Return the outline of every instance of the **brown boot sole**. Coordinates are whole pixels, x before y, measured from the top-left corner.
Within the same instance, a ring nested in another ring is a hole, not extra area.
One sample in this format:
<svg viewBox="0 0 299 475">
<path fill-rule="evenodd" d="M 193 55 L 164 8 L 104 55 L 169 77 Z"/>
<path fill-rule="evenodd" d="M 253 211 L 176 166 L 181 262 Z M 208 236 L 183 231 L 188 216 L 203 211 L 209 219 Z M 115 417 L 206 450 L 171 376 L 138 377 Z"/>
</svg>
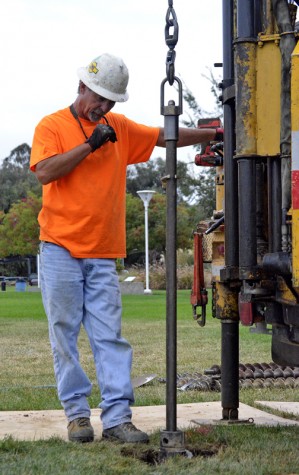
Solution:
<svg viewBox="0 0 299 475">
<path fill-rule="evenodd" d="M 94 436 L 83 436 L 79 437 L 69 436 L 69 441 L 73 442 L 84 443 L 93 442 L 94 440 Z"/>
</svg>

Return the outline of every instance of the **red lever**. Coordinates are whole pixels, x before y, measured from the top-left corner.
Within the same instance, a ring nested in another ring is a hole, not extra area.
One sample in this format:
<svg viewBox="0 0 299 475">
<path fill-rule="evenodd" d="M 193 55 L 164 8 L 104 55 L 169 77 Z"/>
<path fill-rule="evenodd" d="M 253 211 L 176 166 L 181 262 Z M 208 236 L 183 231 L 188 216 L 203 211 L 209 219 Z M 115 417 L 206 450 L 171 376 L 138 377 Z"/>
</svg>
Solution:
<svg viewBox="0 0 299 475">
<path fill-rule="evenodd" d="M 204 326 L 206 318 L 206 306 L 208 302 L 208 296 L 204 281 L 203 255 L 202 246 L 202 234 L 195 232 L 194 235 L 194 275 L 192 288 L 191 293 L 190 301 L 193 308 L 193 316 L 200 326 Z M 196 310 L 198 306 L 202 306 L 202 314 L 198 315 Z"/>
</svg>

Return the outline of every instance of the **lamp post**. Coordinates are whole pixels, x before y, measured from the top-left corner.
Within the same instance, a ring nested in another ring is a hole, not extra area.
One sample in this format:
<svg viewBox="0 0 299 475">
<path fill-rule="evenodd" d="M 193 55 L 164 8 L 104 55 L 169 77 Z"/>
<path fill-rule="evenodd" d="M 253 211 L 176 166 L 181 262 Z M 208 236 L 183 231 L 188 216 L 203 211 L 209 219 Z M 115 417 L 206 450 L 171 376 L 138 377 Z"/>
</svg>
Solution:
<svg viewBox="0 0 299 475">
<path fill-rule="evenodd" d="M 148 245 L 148 206 L 151 199 L 155 191 L 147 190 L 140 190 L 142 191 L 137 191 L 137 193 L 142 200 L 144 204 L 145 218 L 145 253 L 146 275 L 146 287 L 144 291 L 145 294 L 151 294 L 152 292 L 149 287 L 149 266 Z"/>
</svg>

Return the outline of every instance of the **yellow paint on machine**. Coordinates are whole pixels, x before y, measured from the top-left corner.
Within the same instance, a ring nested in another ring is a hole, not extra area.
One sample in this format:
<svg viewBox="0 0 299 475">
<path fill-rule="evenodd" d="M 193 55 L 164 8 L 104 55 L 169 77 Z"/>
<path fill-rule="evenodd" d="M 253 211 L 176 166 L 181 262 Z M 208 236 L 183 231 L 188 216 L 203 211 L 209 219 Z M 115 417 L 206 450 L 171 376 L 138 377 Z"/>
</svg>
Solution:
<svg viewBox="0 0 299 475">
<path fill-rule="evenodd" d="M 280 151 L 280 103 L 281 81 L 281 55 L 279 47 L 279 35 L 272 35 L 270 36 L 260 36 L 256 53 L 257 75 L 256 103 L 257 113 L 257 154 L 263 156 L 272 156 L 279 155 Z M 269 113 L 265 113 L 268 109 Z"/>
<path fill-rule="evenodd" d="M 243 81 L 238 81 L 236 85 L 236 151 L 238 156 L 256 155 L 256 47 L 255 43 L 240 43 L 236 45 L 235 66 L 235 71 L 236 77 L 242 77 Z"/>
<path fill-rule="evenodd" d="M 215 297 L 215 302 L 216 318 L 221 319 L 226 319 L 239 321 L 238 296 L 236 289 L 232 290 L 224 283 L 220 282 L 216 282 L 214 292 Z"/>
</svg>

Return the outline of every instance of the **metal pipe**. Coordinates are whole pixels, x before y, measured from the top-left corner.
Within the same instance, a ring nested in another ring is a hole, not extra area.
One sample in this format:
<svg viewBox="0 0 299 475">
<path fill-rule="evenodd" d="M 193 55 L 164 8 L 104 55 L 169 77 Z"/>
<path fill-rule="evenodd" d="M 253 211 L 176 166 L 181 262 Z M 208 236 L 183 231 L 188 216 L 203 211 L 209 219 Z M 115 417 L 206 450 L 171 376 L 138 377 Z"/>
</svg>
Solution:
<svg viewBox="0 0 299 475">
<path fill-rule="evenodd" d="M 225 227 L 225 263 L 227 267 L 234 267 L 238 265 L 238 244 L 236 238 L 238 234 L 238 191 L 237 164 L 233 157 L 235 149 L 235 105 L 233 97 L 226 99 L 226 90 L 233 90 L 234 80 L 233 34 L 233 8 L 234 0 L 223 0 L 222 15 L 223 13 L 223 78 L 224 102 L 223 106 L 224 116 L 224 171 L 225 181 L 228 185 L 225 188 L 225 220 L 227 224 Z"/>
<path fill-rule="evenodd" d="M 268 245 L 266 241 L 266 236 L 264 232 L 265 227 L 264 212 L 264 206 L 265 202 L 264 197 L 265 179 L 265 170 L 263 162 L 256 163 L 256 226 L 257 248 L 257 258 L 258 264 L 262 264 L 262 259 L 265 253 L 268 252 Z"/>
<path fill-rule="evenodd" d="M 166 228 L 166 304 L 167 312 L 166 335 L 167 362 L 166 395 L 167 402 L 166 413 L 166 431 L 176 431 L 177 406 L 177 392 L 176 388 L 177 366 L 177 303 L 176 244 L 177 220 L 177 213 L 176 204 L 177 200 L 176 153 L 176 142 L 171 141 L 166 150 L 166 174 L 168 178 L 166 191 L 167 203 Z"/>
<path fill-rule="evenodd" d="M 263 8 L 263 0 L 254 0 L 254 30 L 257 34 L 258 33 L 262 32 L 262 28 Z"/>
<path fill-rule="evenodd" d="M 222 411 L 223 419 L 230 419 L 234 420 L 238 419 L 239 395 L 239 325 L 238 321 L 228 320 L 223 320 L 221 328 L 222 330 L 222 346 L 221 353 L 222 351 L 221 372 L 221 393 Z"/>
<path fill-rule="evenodd" d="M 249 270 L 257 264 L 257 250 L 256 227 L 256 195 L 255 190 L 256 186 L 256 167 L 255 160 L 245 158 L 240 160 L 239 161 L 239 187 L 240 191 L 239 196 L 239 215 L 240 219 L 239 232 L 240 253 L 239 251 L 239 264 L 241 269 Z"/>
<path fill-rule="evenodd" d="M 264 201 L 263 197 L 264 187 L 264 170 L 263 163 L 259 162 L 256 166 L 256 203 L 257 225 L 257 239 L 260 240 L 263 238 L 264 221 L 263 217 L 264 207 Z"/>
<path fill-rule="evenodd" d="M 179 136 L 178 118 L 182 111 L 182 82 L 176 77 L 173 79 L 177 82 L 179 91 L 179 104 L 177 107 L 172 99 L 168 102 L 168 106 L 164 106 L 164 87 L 167 80 L 163 81 L 161 87 L 161 112 L 164 117 L 164 137 L 166 144 L 166 175 L 164 179 L 166 183 L 167 211 L 166 212 L 166 368 L 166 430 L 161 432 L 160 443 L 161 454 L 164 458 L 177 454 L 186 454 L 186 450 L 184 447 L 184 432 L 177 430 L 177 384 L 176 380 L 177 376 L 177 269 L 176 246 L 177 222 L 177 143 Z"/>
<path fill-rule="evenodd" d="M 267 181 L 268 183 L 268 189 L 268 235 L 269 247 L 268 252 L 277 252 L 281 250 L 281 179 L 281 162 L 280 157 L 276 157 L 273 159 L 269 157 L 267 161 L 268 177 Z"/>
<path fill-rule="evenodd" d="M 255 161 L 257 149 L 256 138 L 256 114 L 255 110 L 256 90 L 256 75 L 255 52 L 256 47 L 255 30 L 254 11 L 251 0 L 237 0 L 237 33 L 235 63 L 235 74 L 239 79 L 237 83 L 236 94 L 236 127 L 237 131 L 236 150 L 239 159 L 238 164 L 239 194 L 239 254 L 240 278 L 243 278 L 244 273 L 250 272 L 257 263 L 256 234 L 256 221 L 255 184 L 256 182 Z"/>
<path fill-rule="evenodd" d="M 237 0 L 237 23 L 238 37 L 245 38 L 252 38 L 254 34 L 254 27 L 255 27 L 254 23 L 253 4 L 252 0 Z"/>
<path fill-rule="evenodd" d="M 223 0 L 222 4 L 223 26 L 223 71 L 224 123 L 224 165 L 225 187 L 225 265 L 227 269 L 227 279 L 230 280 L 230 271 L 238 267 L 239 259 L 239 243 L 237 238 L 238 234 L 238 182 L 237 163 L 234 158 L 235 146 L 235 108 L 234 85 L 234 55 L 233 50 L 234 28 L 234 0 Z M 223 319 L 221 323 L 221 368 L 222 378 L 221 391 L 222 411 L 223 419 L 238 419 L 239 395 L 238 367 L 239 363 L 239 335 L 238 320 Z M 230 287 L 224 284 L 227 292 L 231 293 Z M 231 314 L 228 318 L 233 318 L 233 310 L 230 308 Z"/>
</svg>

